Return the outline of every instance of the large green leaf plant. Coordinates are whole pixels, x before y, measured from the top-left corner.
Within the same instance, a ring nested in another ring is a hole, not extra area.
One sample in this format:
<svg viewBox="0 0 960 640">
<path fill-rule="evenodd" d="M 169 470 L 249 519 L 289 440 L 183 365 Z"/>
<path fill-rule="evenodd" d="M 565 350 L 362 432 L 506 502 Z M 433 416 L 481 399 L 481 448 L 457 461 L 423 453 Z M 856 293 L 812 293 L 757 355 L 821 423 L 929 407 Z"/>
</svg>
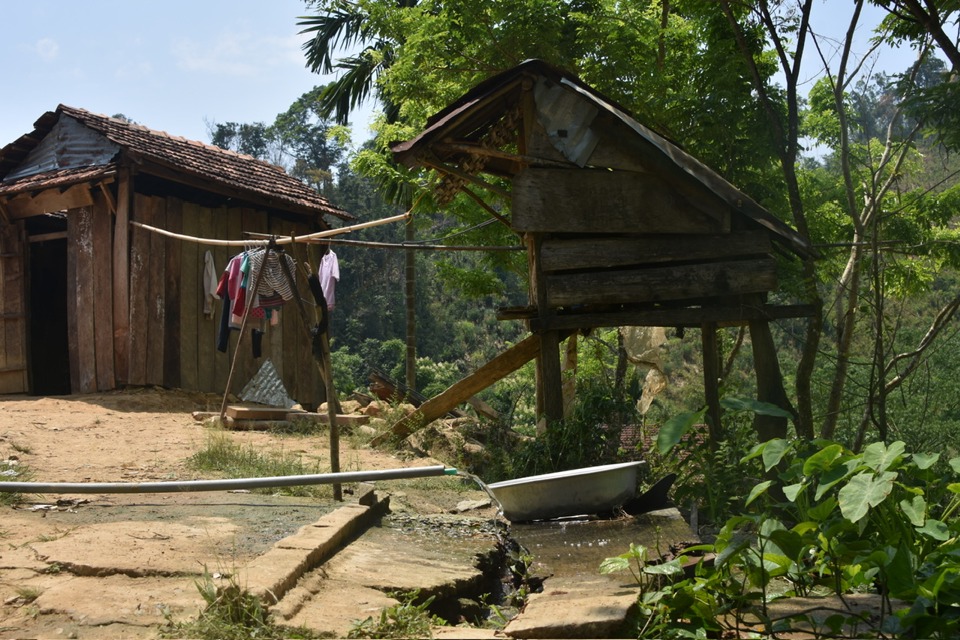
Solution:
<svg viewBox="0 0 960 640">
<path fill-rule="evenodd" d="M 799 627 L 819 629 L 824 635 L 848 633 L 895 637 L 953 638 L 960 630 L 960 525 L 955 515 L 960 504 L 960 456 L 945 461 L 939 453 L 909 453 L 902 442 L 872 443 L 857 454 L 835 442 L 770 440 L 755 447 L 742 461 L 745 470 L 759 480 L 747 497 L 745 513 L 729 519 L 712 544 L 688 548 L 671 566 L 690 566 L 687 575 L 676 572 L 675 581 L 654 583 L 649 578 L 663 575 L 664 568 L 647 562 L 646 554 L 630 569 L 641 576 L 640 608 L 646 632 L 665 637 L 704 637 L 709 630 L 746 626 L 767 636 Z M 816 617 L 809 611 L 779 615 L 771 603 L 788 597 L 825 598 L 823 606 L 835 609 L 833 615 Z M 879 607 L 872 618 L 854 612 L 845 599 L 854 593 L 875 593 Z M 624 568 L 624 559 L 640 554 L 633 548 L 619 560 L 611 559 L 601 569 L 607 572 Z"/>
</svg>

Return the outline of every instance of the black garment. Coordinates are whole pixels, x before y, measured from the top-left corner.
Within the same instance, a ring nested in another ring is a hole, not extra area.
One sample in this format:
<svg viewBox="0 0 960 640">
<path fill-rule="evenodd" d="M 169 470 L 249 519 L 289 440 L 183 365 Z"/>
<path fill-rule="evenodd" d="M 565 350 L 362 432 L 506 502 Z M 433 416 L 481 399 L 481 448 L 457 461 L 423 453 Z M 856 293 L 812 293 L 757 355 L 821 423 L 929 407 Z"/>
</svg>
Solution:
<svg viewBox="0 0 960 640">
<path fill-rule="evenodd" d="M 228 293 L 224 293 L 222 297 L 222 309 L 220 323 L 218 331 L 217 344 L 217 349 L 222 352 L 226 353 L 228 349 L 229 337 L 231 329 L 229 325 L 232 303 Z"/>
<path fill-rule="evenodd" d="M 254 359 L 260 358 L 262 354 L 262 338 L 265 332 L 254 327 L 251 332 L 252 346 L 252 354 Z"/>
</svg>

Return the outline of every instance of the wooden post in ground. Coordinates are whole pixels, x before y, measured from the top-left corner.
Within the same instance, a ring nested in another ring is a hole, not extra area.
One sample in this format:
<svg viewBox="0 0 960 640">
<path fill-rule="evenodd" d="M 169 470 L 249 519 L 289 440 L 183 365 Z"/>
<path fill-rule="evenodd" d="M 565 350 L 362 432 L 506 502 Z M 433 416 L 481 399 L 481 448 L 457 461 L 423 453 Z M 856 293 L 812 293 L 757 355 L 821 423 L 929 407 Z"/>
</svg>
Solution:
<svg viewBox="0 0 960 640">
<path fill-rule="evenodd" d="M 717 323 L 710 322 L 701 324 L 705 397 L 707 408 L 707 413 L 711 447 L 716 447 L 722 438 L 721 417 L 719 390 L 720 364 L 717 337 Z"/>
</svg>

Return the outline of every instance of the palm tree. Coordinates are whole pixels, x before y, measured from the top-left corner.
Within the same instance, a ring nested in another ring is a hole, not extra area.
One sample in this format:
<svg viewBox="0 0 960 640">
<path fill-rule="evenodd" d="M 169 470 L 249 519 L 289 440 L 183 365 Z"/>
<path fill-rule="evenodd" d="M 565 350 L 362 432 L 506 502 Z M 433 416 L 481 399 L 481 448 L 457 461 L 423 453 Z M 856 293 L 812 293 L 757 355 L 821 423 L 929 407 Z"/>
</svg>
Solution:
<svg viewBox="0 0 960 640">
<path fill-rule="evenodd" d="M 320 8 L 318 15 L 301 17 L 298 25 L 304 27 L 300 34 L 313 34 L 312 38 L 303 45 L 309 69 L 316 73 L 332 73 L 336 68 L 345 72 L 327 87 L 319 97 L 319 111 L 322 117 L 333 119 L 337 124 L 346 125 L 351 111 L 372 95 L 381 101 L 387 122 L 395 122 L 399 114 L 399 106 L 380 94 L 377 89 L 377 80 L 381 72 L 388 68 L 394 61 L 396 47 L 399 43 L 374 32 L 369 24 L 367 15 L 356 4 L 336 2 L 332 8 Z M 349 51 L 358 46 L 363 47 L 358 53 L 334 60 L 334 52 Z M 420 0 L 396 0 L 397 8 L 413 8 Z"/>
</svg>

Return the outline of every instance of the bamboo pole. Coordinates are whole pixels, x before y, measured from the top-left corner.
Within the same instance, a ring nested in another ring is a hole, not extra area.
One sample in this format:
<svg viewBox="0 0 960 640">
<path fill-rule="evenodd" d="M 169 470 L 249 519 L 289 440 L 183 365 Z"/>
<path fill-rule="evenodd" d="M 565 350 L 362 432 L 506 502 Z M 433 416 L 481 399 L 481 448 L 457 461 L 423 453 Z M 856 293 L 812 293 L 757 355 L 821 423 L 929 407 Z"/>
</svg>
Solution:
<svg viewBox="0 0 960 640">
<path fill-rule="evenodd" d="M 332 229 L 302 236 L 294 236 L 275 239 L 275 243 L 279 245 L 291 244 L 295 242 L 308 242 L 315 239 L 326 238 L 351 232 L 362 229 L 410 219 L 411 213 L 407 212 L 399 215 L 340 228 Z M 157 227 L 130 220 L 130 225 L 176 239 L 212 246 L 225 246 L 248 247 L 252 245 L 259 245 L 266 246 L 272 239 L 256 240 L 226 240 L 196 237 L 172 232 Z"/>
</svg>

